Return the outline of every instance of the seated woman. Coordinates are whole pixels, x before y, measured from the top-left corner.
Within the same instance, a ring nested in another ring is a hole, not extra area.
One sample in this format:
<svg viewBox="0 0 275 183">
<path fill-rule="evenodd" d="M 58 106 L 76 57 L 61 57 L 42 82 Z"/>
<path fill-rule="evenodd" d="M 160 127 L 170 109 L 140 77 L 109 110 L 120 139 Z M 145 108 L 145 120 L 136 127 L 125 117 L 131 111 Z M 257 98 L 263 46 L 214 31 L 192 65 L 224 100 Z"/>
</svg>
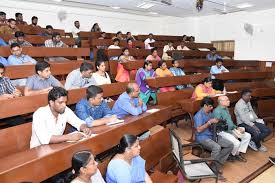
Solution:
<svg viewBox="0 0 275 183">
<path fill-rule="evenodd" d="M 108 47 L 108 49 L 120 49 L 119 42 L 120 44 L 120 40 L 118 38 L 114 38 L 116 39 L 113 39 L 113 44 Z M 110 57 L 110 60 L 118 60 L 119 59 L 118 56 L 114 56 Z"/>
<path fill-rule="evenodd" d="M 106 182 L 109 183 L 152 183 L 151 179 L 147 173 L 145 169 L 145 160 L 140 157 L 140 150 L 139 141 L 136 136 L 127 134 L 120 139 L 120 142 L 117 148 L 117 153 L 111 161 L 109 162 L 106 175 Z"/>
<path fill-rule="evenodd" d="M 110 84 L 111 82 L 110 78 L 108 74 L 105 70 L 106 70 L 106 66 L 104 61 L 97 61 L 96 64 L 96 70 L 97 70 L 96 72 L 92 74 L 92 80 L 94 81 L 95 85 L 99 85 Z"/>
<path fill-rule="evenodd" d="M 173 76 L 173 75 L 169 69 L 168 70 L 167 65 L 165 61 L 160 61 L 158 64 L 158 68 L 156 70 L 156 75 L 160 77 L 169 77 Z M 175 88 L 173 87 L 161 87 L 163 88 L 159 88 L 159 90 L 160 92 L 175 91 Z"/>
<path fill-rule="evenodd" d="M 123 35 L 121 31 L 118 31 L 115 36 L 114 35 L 112 39 L 115 39 L 116 38 L 120 40 L 121 41 L 126 39 L 122 37 L 124 36 Z"/>
<path fill-rule="evenodd" d="M 138 84 L 140 88 L 140 92 L 139 96 L 146 105 L 149 100 L 151 96 L 153 100 L 153 104 L 156 104 L 156 93 L 154 90 L 150 89 L 145 80 L 149 78 L 155 77 L 156 75 L 156 74 L 152 68 L 152 62 L 150 61 L 145 61 L 144 64 L 143 68 L 140 68 L 137 72 L 135 80 L 137 84 Z"/>
<path fill-rule="evenodd" d="M 174 76 L 184 76 L 185 74 L 183 70 L 179 67 L 179 62 L 178 60 L 174 60 L 173 59 L 172 64 L 174 66 L 169 69 L 172 73 Z M 190 85 L 177 85 L 176 88 L 177 90 L 181 90 L 188 87 L 193 87 Z"/>
<path fill-rule="evenodd" d="M 129 71 L 126 70 L 121 63 L 132 61 L 135 61 L 134 57 L 129 55 L 129 50 L 128 48 L 124 48 L 122 51 L 122 54 L 119 58 L 119 62 L 117 68 L 117 74 L 115 78 L 116 81 L 121 82 L 129 82 L 130 80 L 130 75 Z M 135 73 L 135 71 L 131 71 L 131 73 Z"/>
<path fill-rule="evenodd" d="M 150 61 L 154 61 L 155 60 L 160 61 L 161 59 L 158 55 L 157 49 L 156 48 L 152 48 L 151 51 L 151 55 L 148 55 L 146 59 L 146 60 Z"/>
<path fill-rule="evenodd" d="M 98 23 L 94 23 L 91 29 L 91 32 L 102 32 L 101 28 L 99 27 Z"/>
<path fill-rule="evenodd" d="M 97 163 L 94 159 L 94 157 L 90 151 L 81 151 L 75 153 L 72 158 L 72 170 L 73 174 L 70 174 L 67 178 L 66 182 L 77 183 L 105 183 L 104 179 L 103 179 L 101 174 L 97 167 Z"/>
<path fill-rule="evenodd" d="M 215 97 L 216 94 L 220 94 L 223 92 L 213 89 L 212 85 L 212 81 L 211 77 L 208 77 L 204 79 L 202 83 L 197 86 L 196 87 L 192 95 L 192 99 L 199 100 L 200 100 L 207 96 L 210 97 Z"/>
<path fill-rule="evenodd" d="M 126 40 L 127 44 L 127 46 L 126 47 L 130 49 L 132 48 L 136 48 L 135 47 L 133 44 L 133 39 L 130 38 Z"/>
<path fill-rule="evenodd" d="M 172 57 L 167 54 L 167 51 L 170 51 L 175 50 L 173 46 L 173 43 L 172 42 L 168 42 L 168 44 L 164 46 L 163 51 L 162 59 L 165 60 L 172 60 Z"/>
</svg>

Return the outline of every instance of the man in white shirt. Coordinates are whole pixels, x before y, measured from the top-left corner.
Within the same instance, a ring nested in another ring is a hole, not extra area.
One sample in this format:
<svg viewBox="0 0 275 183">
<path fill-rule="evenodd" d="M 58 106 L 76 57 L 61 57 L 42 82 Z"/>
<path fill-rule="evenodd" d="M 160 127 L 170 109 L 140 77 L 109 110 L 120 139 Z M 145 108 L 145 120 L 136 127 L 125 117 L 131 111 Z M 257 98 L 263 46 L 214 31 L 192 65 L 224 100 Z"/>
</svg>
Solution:
<svg viewBox="0 0 275 183">
<path fill-rule="evenodd" d="M 55 87 L 48 93 L 48 106 L 40 107 L 33 115 L 32 130 L 32 134 L 30 144 L 30 149 L 45 144 L 60 143 L 68 141 L 76 141 L 81 139 L 85 136 L 80 133 L 63 134 L 66 127 L 67 122 L 73 126 L 79 131 L 84 132 L 87 136 L 91 135 L 91 131 L 86 125 L 85 121 L 80 120 L 73 112 L 71 109 L 66 106 L 68 92 L 64 88 L 60 87 Z"/>
<path fill-rule="evenodd" d="M 149 35 L 149 39 L 148 37 L 144 42 L 145 46 L 145 49 L 151 49 L 155 47 L 151 47 L 150 44 L 150 43 L 154 43 L 156 41 L 153 39 L 153 35 L 151 32 Z"/>
<path fill-rule="evenodd" d="M 81 47 L 81 40 L 78 34 L 80 31 L 83 31 L 81 27 L 80 29 L 80 22 L 79 21 L 75 21 L 74 23 L 74 27 L 72 28 L 72 32 L 73 38 L 75 38 L 76 45 L 79 47 Z"/>
<path fill-rule="evenodd" d="M 210 73 L 213 74 L 218 74 L 226 72 L 229 72 L 229 70 L 224 67 L 223 64 L 223 59 L 218 58 L 216 61 L 216 65 L 211 66 L 211 68 Z"/>
</svg>

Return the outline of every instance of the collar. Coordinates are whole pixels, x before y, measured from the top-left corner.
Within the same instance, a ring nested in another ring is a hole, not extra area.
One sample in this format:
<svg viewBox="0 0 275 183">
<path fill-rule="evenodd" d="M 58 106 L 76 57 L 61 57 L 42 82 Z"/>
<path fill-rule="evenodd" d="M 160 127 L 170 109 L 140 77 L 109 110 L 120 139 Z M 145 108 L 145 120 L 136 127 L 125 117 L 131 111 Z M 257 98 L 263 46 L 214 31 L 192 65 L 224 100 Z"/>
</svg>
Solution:
<svg viewBox="0 0 275 183">
<path fill-rule="evenodd" d="M 40 80 L 46 80 L 50 78 L 43 78 L 41 77 L 37 74 L 34 76 Z"/>
</svg>

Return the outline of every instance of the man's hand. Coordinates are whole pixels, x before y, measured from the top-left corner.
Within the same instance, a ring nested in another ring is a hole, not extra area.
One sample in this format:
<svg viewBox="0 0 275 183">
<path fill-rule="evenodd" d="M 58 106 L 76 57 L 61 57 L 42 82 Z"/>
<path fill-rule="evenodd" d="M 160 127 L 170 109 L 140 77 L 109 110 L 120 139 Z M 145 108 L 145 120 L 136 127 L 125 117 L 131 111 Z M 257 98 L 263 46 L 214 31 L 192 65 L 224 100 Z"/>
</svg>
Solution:
<svg viewBox="0 0 275 183">
<path fill-rule="evenodd" d="M 91 136 L 92 132 L 90 129 L 91 128 L 88 128 L 86 124 L 82 124 L 80 127 L 80 131 L 81 131 L 88 136 Z"/>
<path fill-rule="evenodd" d="M 15 90 L 13 94 L 14 97 L 18 97 L 22 96 L 22 92 L 21 94 L 20 90 L 16 89 Z"/>
<path fill-rule="evenodd" d="M 79 133 L 73 133 L 67 134 L 67 138 L 69 138 L 66 140 L 71 141 L 77 141 L 85 137 L 84 136 L 84 135 L 78 132 Z"/>
<path fill-rule="evenodd" d="M 216 118 L 213 118 L 208 121 L 210 124 L 215 124 L 219 122 L 220 121 Z"/>
</svg>

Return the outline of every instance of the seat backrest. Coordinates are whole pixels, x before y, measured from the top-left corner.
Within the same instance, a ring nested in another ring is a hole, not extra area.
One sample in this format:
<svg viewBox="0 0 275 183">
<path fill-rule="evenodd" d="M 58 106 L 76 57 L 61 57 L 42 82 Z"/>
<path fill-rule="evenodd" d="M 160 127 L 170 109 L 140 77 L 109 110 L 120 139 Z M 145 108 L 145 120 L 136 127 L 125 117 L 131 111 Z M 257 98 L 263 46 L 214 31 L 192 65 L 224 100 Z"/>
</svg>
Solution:
<svg viewBox="0 0 275 183">
<path fill-rule="evenodd" d="M 259 100 L 257 101 L 258 107 L 258 112 L 260 117 L 275 117 L 275 111 L 274 109 L 275 99 L 268 99 L 264 100 Z"/>
<path fill-rule="evenodd" d="M 32 132 L 31 131 L 32 127 L 32 123 L 24 123 L 26 124 L 19 125 L 12 127 L 0 130 L 0 139 L 2 139 L 0 145 L 1 150 L 0 153 L 0 158 L 11 154 L 15 152 L 20 152 L 30 148 L 30 141 Z"/>
</svg>

